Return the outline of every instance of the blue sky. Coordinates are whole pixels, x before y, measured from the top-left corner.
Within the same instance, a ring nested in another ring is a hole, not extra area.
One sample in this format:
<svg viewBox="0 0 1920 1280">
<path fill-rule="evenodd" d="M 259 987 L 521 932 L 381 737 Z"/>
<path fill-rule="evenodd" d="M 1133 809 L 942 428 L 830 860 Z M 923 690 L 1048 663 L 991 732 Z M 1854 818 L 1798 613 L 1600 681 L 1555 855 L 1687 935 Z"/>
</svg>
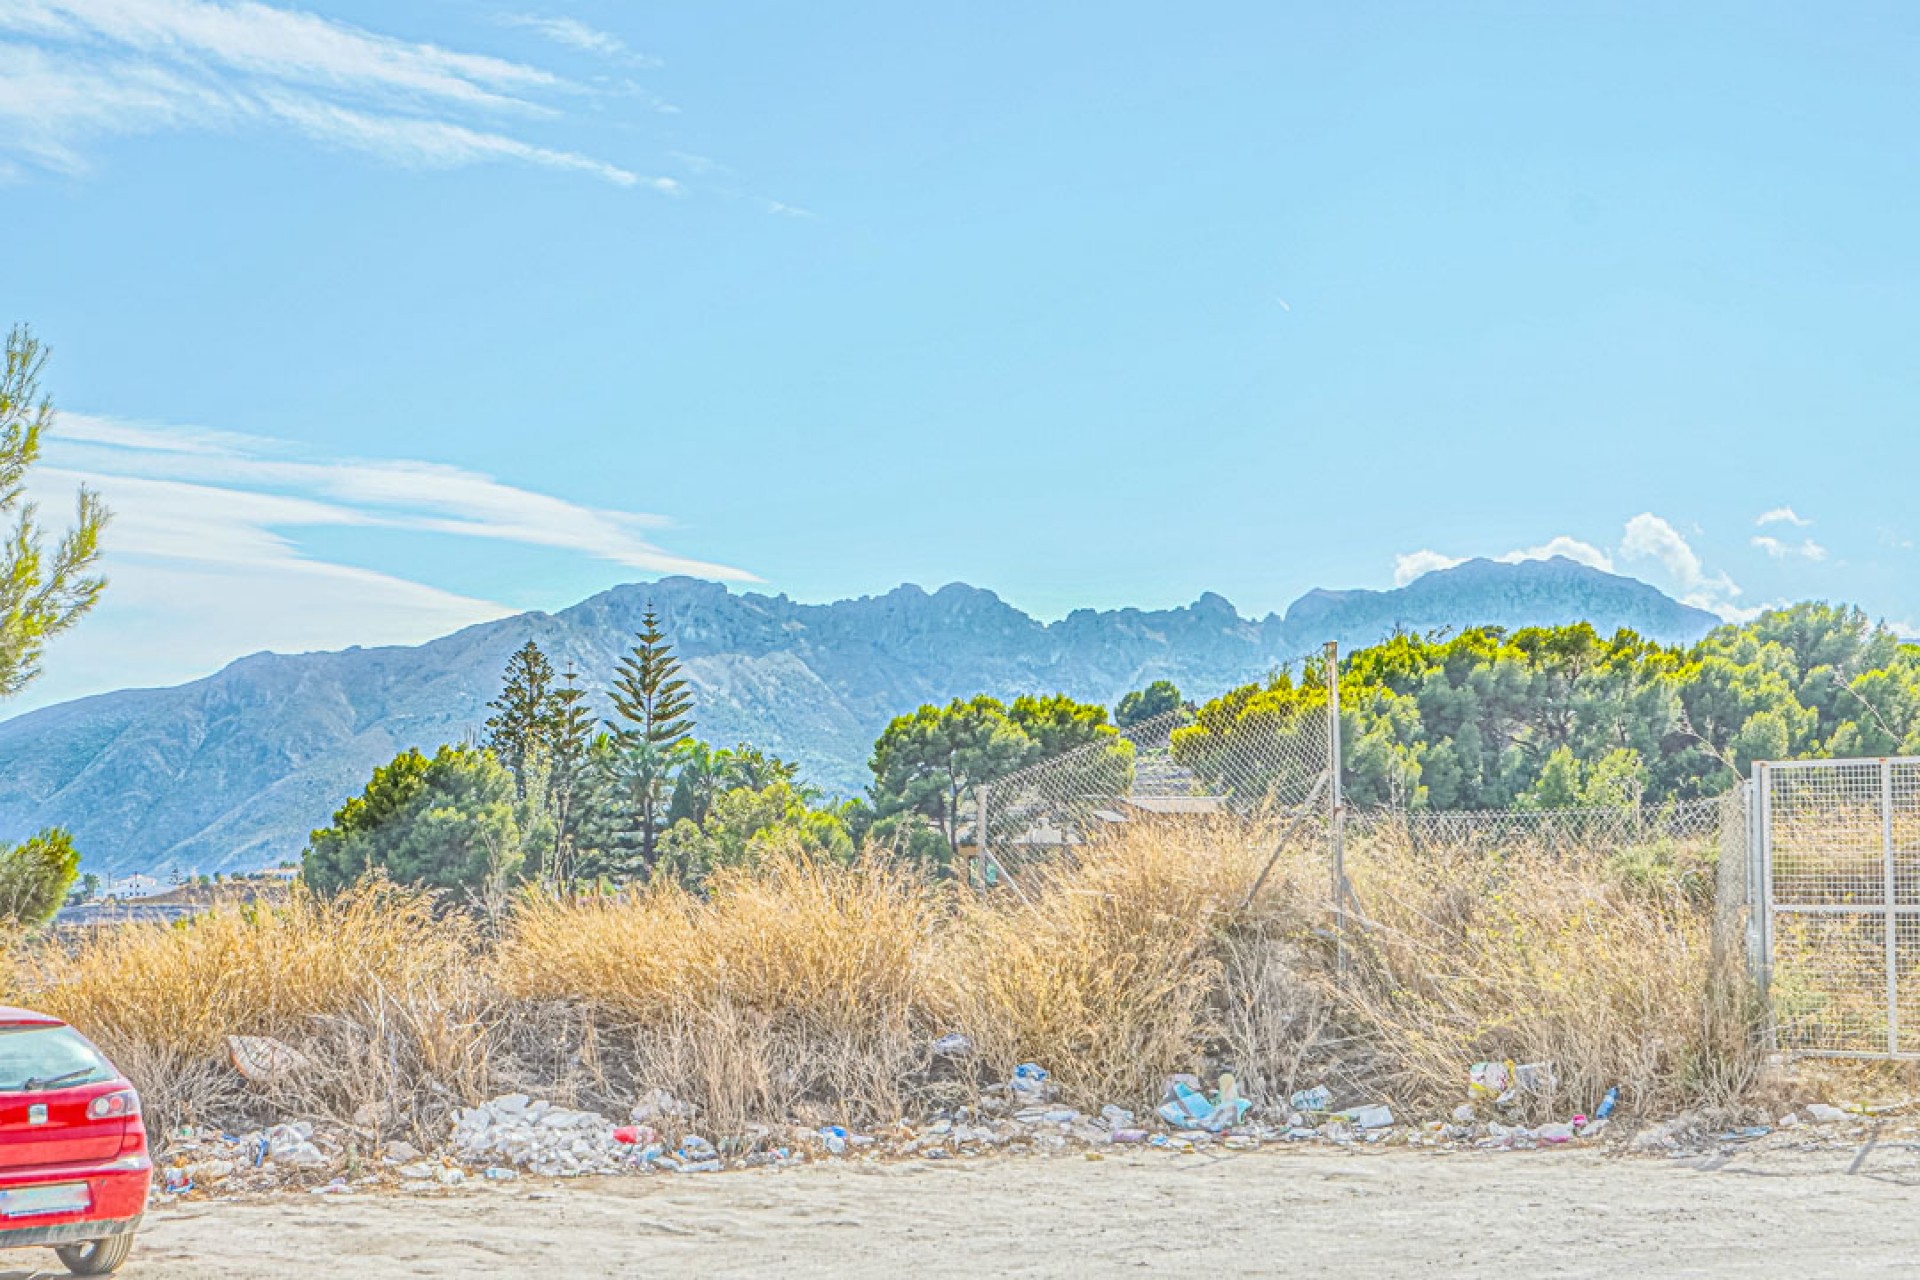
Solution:
<svg viewBox="0 0 1920 1280">
<path fill-rule="evenodd" d="M 684 570 L 815 601 L 963 578 L 1045 617 L 1079 606 L 1176 605 L 1210 589 L 1261 613 L 1316 585 L 1383 587 L 1456 557 L 1570 551 L 1731 615 L 1793 598 L 1849 599 L 1906 627 L 1920 616 L 1916 333 L 1920 12 L 1904 6 L 1534 4 L 921 6 L 393 0 L 308 7 L 204 0 L 0 0 L 0 206 L 9 254 L 0 319 L 30 321 L 49 346 L 62 426 L 35 487 L 54 516 L 89 482 L 116 508 L 109 595 L 15 710 L 88 691 L 196 677 L 247 651 L 417 640 L 509 610 L 560 607 L 613 582 Z"/>
</svg>

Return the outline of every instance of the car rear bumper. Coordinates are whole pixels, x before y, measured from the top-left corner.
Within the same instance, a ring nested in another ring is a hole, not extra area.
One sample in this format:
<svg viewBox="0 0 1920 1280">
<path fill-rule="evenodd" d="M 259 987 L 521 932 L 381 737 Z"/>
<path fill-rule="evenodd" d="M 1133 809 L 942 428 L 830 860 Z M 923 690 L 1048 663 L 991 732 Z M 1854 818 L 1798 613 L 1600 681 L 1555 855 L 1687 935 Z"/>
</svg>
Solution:
<svg viewBox="0 0 1920 1280">
<path fill-rule="evenodd" d="M 146 1208 L 152 1174 L 149 1157 L 140 1155 L 106 1161 L 77 1164 L 46 1165 L 0 1171 L 0 1191 L 44 1185 L 86 1182 L 91 1205 L 84 1211 L 42 1214 L 15 1218 L 0 1217 L 0 1248 L 71 1243 L 118 1235 L 137 1229 Z"/>
<path fill-rule="evenodd" d="M 142 1216 L 112 1220 L 80 1220 L 60 1224 L 0 1229 L 0 1248 L 65 1245 L 107 1238 L 133 1232 L 141 1225 Z"/>
</svg>

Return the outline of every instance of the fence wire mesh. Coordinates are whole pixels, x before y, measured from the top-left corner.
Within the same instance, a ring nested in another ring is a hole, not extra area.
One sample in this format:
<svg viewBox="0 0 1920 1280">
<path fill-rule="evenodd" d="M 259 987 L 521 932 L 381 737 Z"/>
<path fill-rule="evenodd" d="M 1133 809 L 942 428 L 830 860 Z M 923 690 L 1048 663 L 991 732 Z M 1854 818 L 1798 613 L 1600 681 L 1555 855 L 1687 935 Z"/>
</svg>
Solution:
<svg viewBox="0 0 1920 1280">
<path fill-rule="evenodd" d="M 1920 759 L 1802 761 L 1767 764 L 1758 769 L 1757 795 L 1763 913 L 1757 931 L 1759 968 L 1770 1000 L 1776 1044 L 1785 1051 L 1828 1056 L 1920 1057 Z"/>
<path fill-rule="evenodd" d="M 1086 845 L 1147 823 L 1198 818 L 1234 818 L 1252 824 L 1269 824 L 1298 812 L 1324 794 L 1330 752 L 1328 719 L 1323 710 L 1286 717 L 1248 715 L 1234 722 L 1231 733 L 1214 732 L 1181 707 L 988 784 L 979 790 L 974 824 L 987 880 L 1033 866 L 1073 859 Z"/>
</svg>

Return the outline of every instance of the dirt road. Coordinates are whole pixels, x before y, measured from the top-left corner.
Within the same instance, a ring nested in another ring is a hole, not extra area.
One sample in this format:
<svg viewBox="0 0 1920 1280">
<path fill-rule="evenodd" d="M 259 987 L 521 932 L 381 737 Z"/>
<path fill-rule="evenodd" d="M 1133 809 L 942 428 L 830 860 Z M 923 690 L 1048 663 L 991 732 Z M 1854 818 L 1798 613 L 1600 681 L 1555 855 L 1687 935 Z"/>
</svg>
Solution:
<svg viewBox="0 0 1920 1280">
<path fill-rule="evenodd" d="M 914 1280 L 935 1276 L 1288 1275 L 1746 1276 L 1891 1274 L 1920 1269 L 1920 1143 L 1847 1150 L 1741 1152 L 1677 1161 L 1561 1150 L 1531 1153 L 1305 1152 L 1178 1156 L 1145 1150 L 1093 1161 L 1074 1156 L 935 1163 L 846 1164 L 701 1176 L 633 1178 L 558 1185 L 526 1181 L 433 1194 L 290 1195 L 256 1202 L 183 1204 L 156 1210 L 125 1274 L 131 1280 L 450 1277 L 869 1276 Z"/>
</svg>

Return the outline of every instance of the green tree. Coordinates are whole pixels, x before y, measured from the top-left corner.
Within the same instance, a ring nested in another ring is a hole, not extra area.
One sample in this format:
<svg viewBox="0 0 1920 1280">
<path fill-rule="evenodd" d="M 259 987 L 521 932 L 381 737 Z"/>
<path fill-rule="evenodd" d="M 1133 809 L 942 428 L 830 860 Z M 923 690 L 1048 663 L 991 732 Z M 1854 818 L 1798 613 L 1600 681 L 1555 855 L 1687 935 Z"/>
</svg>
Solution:
<svg viewBox="0 0 1920 1280">
<path fill-rule="evenodd" d="M 1103 738 L 1112 738 L 1116 731 L 1107 723 L 1108 713 L 1104 707 L 1078 702 L 1064 694 L 1024 695 L 1016 698 L 1007 712 L 1007 717 L 1027 738 L 1029 742 L 1023 765 L 1056 758 Z"/>
<path fill-rule="evenodd" d="M 495 712 L 486 722 L 485 744 L 515 777 L 517 797 L 527 799 L 529 772 L 540 772 L 540 766 L 551 762 L 558 709 L 552 666 L 534 639 L 530 639 L 510 657 L 504 672 L 502 693 L 487 705 Z"/>
<path fill-rule="evenodd" d="M 1143 689 L 1130 692 L 1123 696 L 1116 708 L 1114 719 L 1119 728 L 1126 729 L 1177 709 L 1183 704 L 1180 691 L 1172 681 L 1162 679 L 1154 681 Z"/>
<path fill-rule="evenodd" d="M 55 412 L 39 381 L 48 354 L 24 326 L 15 326 L 6 339 L 4 370 L 0 370 L 0 522 L 11 517 L 12 525 L 0 550 L 0 698 L 17 694 L 38 674 L 46 642 L 73 626 L 96 603 L 105 586 L 105 578 L 94 571 L 100 552 L 99 539 L 111 515 L 96 493 L 84 487 L 79 490 L 75 523 L 62 535 L 49 554 L 39 523 L 36 504 L 25 500 L 26 473 L 39 458 L 43 436 L 53 425 Z"/>
<path fill-rule="evenodd" d="M 303 878 L 317 891 L 332 893 L 350 886 L 371 871 L 381 871 L 397 882 L 485 896 L 495 895 L 518 877 L 523 857 L 512 775 L 487 751 L 444 745 L 431 759 L 412 749 L 375 770 L 367 789 L 337 811 L 330 827 L 313 832 L 303 860 Z"/>
<path fill-rule="evenodd" d="M 1033 741 L 1011 718 L 999 700 L 983 695 L 967 700 L 956 699 L 945 707 L 926 705 L 911 714 L 895 717 L 878 739 L 869 765 L 875 777 L 871 790 L 876 817 L 882 820 L 917 814 L 940 834 L 948 860 L 957 858 L 962 822 L 971 818 L 965 807 L 979 784 L 1012 772 L 1030 759 Z M 895 822 L 885 832 L 900 830 Z"/>
<path fill-rule="evenodd" d="M 548 805 L 553 821 L 553 850 L 543 874 L 552 882 L 563 886 L 571 879 L 577 857 L 583 804 L 592 786 L 588 774 L 595 724 L 586 703 L 586 692 L 578 685 L 578 673 L 569 665 L 560 685 L 550 693 L 550 743 L 551 765 L 548 782 Z"/>
<path fill-rule="evenodd" d="M 616 715 L 607 722 L 619 749 L 618 771 L 621 782 L 621 802 L 637 844 L 638 872 L 644 873 L 652 867 L 663 822 L 674 749 L 692 734 L 692 696 L 653 609 L 647 608 L 633 650 L 620 662 L 610 696 Z"/>
<path fill-rule="evenodd" d="M 0 854 L 0 920 L 19 925 L 38 925 L 48 922 L 66 901 L 78 874 L 79 856 L 74 849 L 69 833 L 62 829 L 47 829 Z"/>
<path fill-rule="evenodd" d="M 670 876 L 696 886 L 714 871 L 725 867 L 752 865 L 776 853 L 799 853 L 845 862 L 852 858 L 855 845 L 842 817 L 832 810 L 814 809 L 791 783 L 779 780 L 761 788 L 737 787 L 719 792 L 713 798 L 704 823 L 682 818 L 663 834 L 655 876 Z"/>
</svg>

